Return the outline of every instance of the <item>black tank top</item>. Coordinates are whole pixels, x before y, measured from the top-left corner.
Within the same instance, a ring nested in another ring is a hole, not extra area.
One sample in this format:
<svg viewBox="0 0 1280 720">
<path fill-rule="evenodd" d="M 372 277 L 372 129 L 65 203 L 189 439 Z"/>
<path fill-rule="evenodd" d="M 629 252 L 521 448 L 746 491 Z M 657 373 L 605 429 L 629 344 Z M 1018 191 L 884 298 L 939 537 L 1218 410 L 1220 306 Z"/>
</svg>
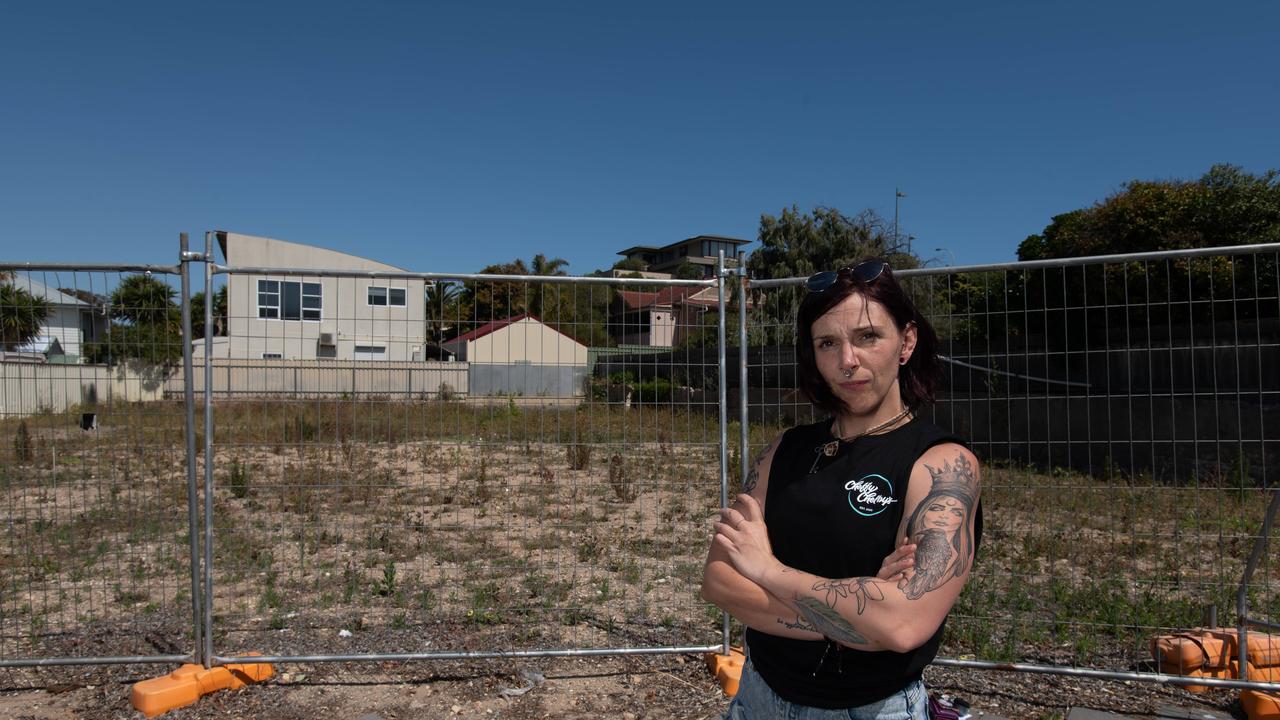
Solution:
<svg viewBox="0 0 1280 720">
<path fill-rule="evenodd" d="M 766 499 L 765 517 L 774 554 L 785 565 L 827 578 L 874 576 L 895 545 L 911 471 L 918 458 L 930 447 L 945 442 L 964 444 L 959 438 L 920 418 L 885 434 L 860 438 L 850 443 L 842 443 L 835 457 L 821 456 L 815 449 L 832 440 L 830 420 L 789 429 L 784 435 L 771 463 Z M 945 622 L 925 644 L 907 653 L 859 651 L 821 641 L 807 641 L 778 637 L 747 628 L 746 637 L 751 662 L 772 690 L 790 702 L 821 708 L 851 708 L 884 699 L 917 679 L 936 655 Z M 981 505 L 975 519 L 975 550 L 981 536 Z"/>
</svg>

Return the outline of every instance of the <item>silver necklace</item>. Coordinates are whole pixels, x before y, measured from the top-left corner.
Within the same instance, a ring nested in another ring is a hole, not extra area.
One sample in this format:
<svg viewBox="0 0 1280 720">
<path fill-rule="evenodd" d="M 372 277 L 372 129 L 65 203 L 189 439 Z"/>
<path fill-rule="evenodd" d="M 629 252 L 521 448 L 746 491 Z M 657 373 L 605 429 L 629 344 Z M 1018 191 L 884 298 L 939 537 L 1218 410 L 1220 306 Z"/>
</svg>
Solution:
<svg viewBox="0 0 1280 720">
<path fill-rule="evenodd" d="M 832 457 L 838 453 L 841 443 L 850 443 L 862 437 L 880 432 L 893 426 L 911 413 L 909 407 L 897 415 L 885 422 L 871 428 L 847 437 L 838 436 L 831 441 L 821 444 L 815 448 L 816 457 L 808 474 L 814 474 L 822 457 Z M 842 426 L 839 417 L 835 421 L 837 432 L 843 434 Z"/>
</svg>

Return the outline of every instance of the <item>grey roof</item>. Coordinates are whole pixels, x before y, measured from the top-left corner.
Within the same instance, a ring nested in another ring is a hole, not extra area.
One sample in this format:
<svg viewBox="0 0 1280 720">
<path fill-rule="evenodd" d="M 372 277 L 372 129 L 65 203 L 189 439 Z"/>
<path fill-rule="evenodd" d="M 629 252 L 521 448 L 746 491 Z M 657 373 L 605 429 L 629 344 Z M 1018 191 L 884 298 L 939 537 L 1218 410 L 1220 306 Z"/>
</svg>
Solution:
<svg viewBox="0 0 1280 720">
<path fill-rule="evenodd" d="M 91 307 L 91 305 L 73 296 L 65 294 L 38 281 L 23 273 L 16 273 L 12 283 L 16 287 L 26 291 L 35 297 L 42 298 L 51 303 L 61 305 Z"/>
</svg>

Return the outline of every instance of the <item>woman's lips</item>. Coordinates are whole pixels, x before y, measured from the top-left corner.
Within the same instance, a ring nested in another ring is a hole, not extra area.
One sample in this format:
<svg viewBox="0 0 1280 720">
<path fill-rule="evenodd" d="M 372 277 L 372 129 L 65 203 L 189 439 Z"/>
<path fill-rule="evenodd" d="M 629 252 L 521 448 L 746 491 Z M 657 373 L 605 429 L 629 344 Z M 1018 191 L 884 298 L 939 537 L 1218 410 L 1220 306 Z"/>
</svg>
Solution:
<svg viewBox="0 0 1280 720">
<path fill-rule="evenodd" d="M 864 388 L 869 384 L 870 380 L 861 380 L 859 381 L 841 382 L 840 387 L 851 390 L 856 390 Z"/>
</svg>

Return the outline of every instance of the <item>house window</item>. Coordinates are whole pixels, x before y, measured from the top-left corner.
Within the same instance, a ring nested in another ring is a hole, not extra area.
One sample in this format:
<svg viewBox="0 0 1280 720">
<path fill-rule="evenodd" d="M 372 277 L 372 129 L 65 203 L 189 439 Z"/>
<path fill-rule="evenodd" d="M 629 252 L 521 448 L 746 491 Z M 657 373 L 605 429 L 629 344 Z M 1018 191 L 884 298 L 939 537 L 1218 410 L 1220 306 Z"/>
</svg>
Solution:
<svg viewBox="0 0 1280 720">
<path fill-rule="evenodd" d="M 263 318 L 279 318 L 279 301 L 280 281 L 264 280 L 258 280 L 258 317 Z"/>
<path fill-rule="evenodd" d="M 405 307 L 405 288 L 392 288 L 377 286 L 370 286 L 368 289 L 367 301 L 368 305 L 375 306 L 390 306 Z"/>
<path fill-rule="evenodd" d="M 729 242 L 704 240 L 702 243 L 702 255 L 705 257 L 717 257 L 719 252 L 723 250 L 726 258 L 729 259 L 735 258 L 737 253 L 736 244 Z"/>
<path fill-rule="evenodd" d="M 354 360 L 386 360 L 386 346 L 357 345 L 354 349 Z"/>
<path fill-rule="evenodd" d="M 322 317 L 322 287 L 320 283 L 266 280 L 258 280 L 258 317 L 272 319 L 320 321 Z"/>
<path fill-rule="evenodd" d="M 282 354 L 278 352 L 264 352 L 260 355 L 262 359 L 282 359 Z"/>
</svg>

